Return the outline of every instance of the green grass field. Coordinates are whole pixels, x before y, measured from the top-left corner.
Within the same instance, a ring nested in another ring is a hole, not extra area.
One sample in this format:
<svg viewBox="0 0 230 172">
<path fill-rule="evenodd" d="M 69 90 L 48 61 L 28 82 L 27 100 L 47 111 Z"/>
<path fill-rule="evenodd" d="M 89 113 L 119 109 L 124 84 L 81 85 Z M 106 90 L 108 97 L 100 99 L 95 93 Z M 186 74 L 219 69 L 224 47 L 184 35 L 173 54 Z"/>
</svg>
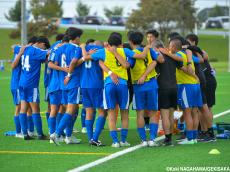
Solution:
<svg viewBox="0 0 230 172">
<path fill-rule="evenodd" d="M 0 110 L 1 114 L 0 123 L 0 171 L 66 171 L 73 168 L 93 161 L 122 149 L 115 149 L 110 147 L 111 141 L 107 125 L 105 128 L 100 139 L 108 146 L 102 148 L 90 147 L 87 143 L 86 135 L 77 132 L 77 137 L 83 139 L 83 143 L 79 145 L 64 145 L 57 147 L 47 141 L 40 141 L 36 140 L 30 141 L 25 141 L 8 136 L 4 136 L 3 133 L 7 131 L 14 130 L 13 118 L 14 108 L 9 88 L 10 80 L 10 69 L 8 64 L 6 70 L 0 72 L 0 83 L 1 87 Z M 219 140 L 215 143 L 201 143 L 189 146 L 177 146 L 170 148 L 166 148 L 162 147 L 158 148 L 142 148 L 136 151 L 113 160 L 107 162 L 103 164 L 88 170 L 89 171 L 156 171 L 165 171 L 166 167 L 173 166 L 225 166 L 229 165 L 230 147 L 229 149 L 230 140 Z M 216 114 L 224 111 L 230 108 L 229 104 L 230 104 L 229 98 L 230 94 L 229 90 L 230 84 L 230 75 L 226 72 L 219 72 L 217 76 L 218 83 L 217 96 L 217 103 L 213 110 Z M 139 143 L 135 125 L 135 112 L 130 110 L 130 127 L 128 139 L 131 144 L 134 145 Z M 41 108 L 45 133 L 48 133 L 46 121 L 44 117 L 46 108 L 45 102 L 41 101 Z M 219 121 L 230 122 L 230 114 L 218 118 L 214 121 Z M 212 148 L 217 148 L 222 153 L 219 155 L 209 155 L 208 153 Z M 79 130 L 81 129 L 80 120 L 79 118 L 74 126 Z M 44 94 L 44 90 L 41 83 L 41 100 L 43 100 Z"/>
<path fill-rule="evenodd" d="M 0 172 L 10 171 L 34 171 L 49 171 L 62 172 L 88 163 L 116 152 L 123 149 L 110 148 L 111 140 L 109 134 L 107 124 L 100 138 L 107 146 L 102 148 L 90 147 L 87 142 L 86 135 L 81 133 L 73 134 L 84 141 L 79 145 L 63 145 L 58 147 L 46 141 L 40 141 L 36 140 L 30 141 L 25 141 L 8 136 L 4 136 L 4 132 L 14 130 L 13 118 L 14 108 L 10 91 L 10 84 L 11 70 L 9 64 L 5 64 L 5 70 L 0 72 L 0 148 Z M 103 164 L 90 169 L 87 171 L 160 171 L 166 171 L 166 167 L 187 166 L 229 166 L 230 148 L 230 140 L 219 140 L 214 143 L 200 143 L 195 145 L 185 146 L 176 145 L 175 147 L 143 148 L 107 162 Z M 230 74 L 226 72 L 227 66 L 227 39 L 220 37 L 201 36 L 201 46 L 208 51 L 211 57 L 218 57 L 219 61 L 211 64 L 217 69 L 217 74 L 218 86 L 216 94 L 216 106 L 212 109 L 216 114 L 224 111 L 230 109 L 230 90 Z M 20 42 L 18 40 L 9 40 L 8 35 L 9 31 L 0 29 L 0 59 L 10 59 L 12 55 L 10 45 Z M 128 141 L 133 145 L 139 144 L 139 140 L 136 131 L 135 112 L 130 110 L 130 128 L 128 137 Z M 81 38 L 84 42 L 87 38 L 93 38 L 103 40 L 109 35 L 109 31 L 98 32 L 92 31 L 85 31 L 85 35 Z M 43 118 L 43 127 L 46 134 L 48 133 L 47 124 L 45 117 L 46 105 L 43 101 L 44 95 L 43 81 L 41 76 L 40 90 L 41 96 L 41 110 Z M 215 119 L 215 122 L 230 122 L 230 114 Z M 209 155 L 208 152 L 214 148 L 218 149 L 222 153 L 219 155 Z M 80 117 L 74 127 L 81 130 Z"/>
</svg>

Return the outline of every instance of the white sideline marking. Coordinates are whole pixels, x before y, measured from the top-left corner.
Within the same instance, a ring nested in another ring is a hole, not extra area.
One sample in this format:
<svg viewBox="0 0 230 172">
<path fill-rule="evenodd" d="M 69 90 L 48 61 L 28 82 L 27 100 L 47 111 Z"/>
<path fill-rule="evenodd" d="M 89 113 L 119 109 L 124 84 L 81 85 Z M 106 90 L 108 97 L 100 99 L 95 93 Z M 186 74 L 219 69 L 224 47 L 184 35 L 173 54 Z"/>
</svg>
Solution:
<svg viewBox="0 0 230 172">
<path fill-rule="evenodd" d="M 98 165 L 110 160 L 118 157 L 123 155 L 134 151 L 141 148 L 142 147 L 139 143 L 139 145 L 134 146 L 117 152 L 105 157 L 92 162 L 81 166 L 68 171 L 69 172 L 80 172 L 86 170 L 90 168 Z M 230 109 L 228 110 L 227 110 L 218 114 L 214 115 L 214 119 L 227 114 L 230 113 Z M 157 141 L 159 141 L 165 138 L 164 136 L 160 136 L 155 139 Z"/>
</svg>

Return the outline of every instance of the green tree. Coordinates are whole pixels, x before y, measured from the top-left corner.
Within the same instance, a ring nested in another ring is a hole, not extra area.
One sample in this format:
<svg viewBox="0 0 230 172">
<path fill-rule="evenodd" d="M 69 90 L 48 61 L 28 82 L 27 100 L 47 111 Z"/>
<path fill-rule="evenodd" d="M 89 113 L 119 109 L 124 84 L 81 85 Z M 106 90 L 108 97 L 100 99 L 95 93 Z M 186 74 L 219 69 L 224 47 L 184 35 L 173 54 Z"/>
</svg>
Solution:
<svg viewBox="0 0 230 172">
<path fill-rule="evenodd" d="M 224 7 L 216 5 L 215 7 L 214 5 L 213 9 L 212 7 L 209 13 L 209 17 L 211 17 L 224 16 L 228 15 L 228 7 Z"/>
<path fill-rule="evenodd" d="M 123 7 L 116 6 L 111 9 L 107 8 L 104 8 L 104 13 L 107 18 L 110 18 L 112 16 L 122 16 L 123 14 Z"/>
<path fill-rule="evenodd" d="M 88 15 L 90 11 L 90 6 L 87 5 L 82 3 L 81 0 L 79 0 L 77 4 L 76 9 L 77 12 L 79 17 L 83 17 Z"/>
<path fill-rule="evenodd" d="M 62 6 L 62 1 L 54 0 L 31 0 L 31 4 L 30 2 L 31 7 L 31 11 L 34 17 L 35 21 L 46 19 L 47 20 L 52 18 L 53 17 L 61 17 L 63 13 Z"/>
<path fill-rule="evenodd" d="M 10 9 L 8 13 L 9 14 L 5 14 L 6 19 L 10 21 L 19 22 L 21 19 L 21 0 L 20 0 L 16 1 L 16 2 L 15 6 Z"/>
<path fill-rule="evenodd" d="M 130 29 L 145 29 L 155 27 L 155 25 L 158 25 L 159 32 L 160 30 L 161 39 L 165 40 L 168 33 L 172 31 L 172 29 L 179 28 L 183 28 L 182 33 L 183 32 L 185 32 L 183 30 L 192 30 L 194 25 L 195 20 L 194 13 L 195 13 L 194 2 L 196 0 L 141 0 L 139 4 L 138 3 L 139 8 L 136 10 L 134 10 L 128 20 L 127 24 L 127 28 Z"/>
</svg>

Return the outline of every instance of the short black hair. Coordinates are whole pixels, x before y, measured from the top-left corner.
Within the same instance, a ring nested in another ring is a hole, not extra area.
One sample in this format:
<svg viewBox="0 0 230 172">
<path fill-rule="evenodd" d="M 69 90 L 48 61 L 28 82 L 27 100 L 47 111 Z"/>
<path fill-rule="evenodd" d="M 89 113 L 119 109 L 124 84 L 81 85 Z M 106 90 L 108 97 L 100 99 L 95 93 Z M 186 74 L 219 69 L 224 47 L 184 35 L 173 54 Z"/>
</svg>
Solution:
<svg viewBox="0 0 230 172">
<path fill-rule="evenodd" d="M 122 44 L 122 40 L 120 36 L 115 34 L 110 34 L 109 38 L 108 39 L 108 44 L 111 46 L 118 46 Z"/>
<path fill-rule="evenodd" d="M 63 38 L 65 34 L 60 34 L 56 35 L 56 41 L 61 41 Z"/>
<path fill-rule="evenodd" d="M 83 30 L 82 30 L 78 28 L 73 27 L 69 27 L 66 31 L 66 33 L 69 37 L 70 40 L 73 40 L 77 38 L 78 36 L 80 38 L 83 33 Z"/>
<path fill-rule="evenodd" d="M 38 37 L 36 42 L 39 43 L 45 43 L 46 50 L 47 49 L 49 49 L 50 48 L 50 44 L 48 38 L 43 36 L 40 36 Z"/>
<path fill-rule="evenodd" d="M 69 42 L 69 38 L 68 35 L 64 35 L 63 39 L 62 37 L 62 42 Z"/>
<path fill-rule="evenodd" d="M 153 30 L 148 30 L 146 33 L 146 35 L 151 34 L 156 38 L 160 37 L 159 36 L 159 32 L 157 30 L 151 29 Z"/>
<path fill-rule="evenodd" d="M 123 48 L 127 48 L 131 50 L 132 50 L 132 49 L 129 43 L 128 42 L 124 42 L 126 43 L 123 43 Z"/>
<path fill-rule="evenodd" d="M 94 43 L 95 41 L 95 40 L 90 38 L 90 40 L 89 38 L 86 42 L 86 46 L 87 45 L 90 43 Z"/>
<path fill-rule="evenodd" d="M 37 42 L 38 37 L 34 36 L 33 36 L 29 38 L 28 43 L 28 44 L 32 43 L 33 44 Z"/>
<path fill-rule="evenodd" d="M 175 40 L 176 39 L 181 41 L 182 46 L 185 45 L 189 45 L 186 43 L 188 43 L 183 37 L 179 35 L 180 36 L 176 36 L 171 39 L 170 39 L 169 43 L 170 42 L 173 40 Z"/>
<path fill-rule="evenodd" d="M 167 38 L 170 40 L 174 38 L 175 37 L 177 37 L 181 35 L 177 32 L 172 32 L 168 34 Z"/>
<path fill-rule="evenodd" d="M 142 43 L 144 36 L 141 32 L 135 31 L 137 32 L 134 32 L 130 33 L 129 37 L 129 41 L 130 41 L 135 45 L 140 45 Z"/>
<path fill-rule="evenodd" d="M 110 35 L 110 36 L 113 35 L 120 37 L 121 41 L 122 40 L 122 36 L 121 33 L 117 32 L 112 32 Z"/>
<path fill-rule="evenodd" d="M 199 41 L 199 39 L 197 35 L 193 34 L 188 34 L 186 37 L 186 39 L 191 40 L 189 41 L 195 42 L 195 45 L 198 45 Z"/>
</svg>

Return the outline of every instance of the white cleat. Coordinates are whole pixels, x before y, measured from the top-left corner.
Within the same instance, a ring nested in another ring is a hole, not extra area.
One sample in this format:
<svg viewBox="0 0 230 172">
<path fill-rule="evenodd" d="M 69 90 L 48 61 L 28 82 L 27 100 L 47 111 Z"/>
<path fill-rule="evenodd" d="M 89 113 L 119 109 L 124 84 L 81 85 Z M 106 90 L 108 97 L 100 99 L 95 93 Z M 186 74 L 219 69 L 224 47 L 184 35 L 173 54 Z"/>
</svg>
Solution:
<svg viewBox="0 0 230 172">
<path fill-rule="evenodd" d="M 21 133 L 16 133 L 15 136 L 17 138 L 24 138 L 24 135 Z"/>
<path fill-rule="evenodd" d="M 119 148 L 120 146 L 120 144 L 118 143 L 114 143 L 110 146 L 114 148 Z"/>
<path fill-rule="evenodd" d="M 148 145 L 147 141 L 142 141 L 141 146 L 143 147 L 147 147 Z"/>
<path fill-rule="evenodd" d="M 120 146 L 123 147 L 129 147 L 131 144 L 126 141 L 127 142 L 120 142 Z"/>
<path fill-rule="evenodd" d="M 151 147 L 156 147 L 160 146 L 156 141 L 152 140 L 148 141 L 148 146 Z"/>
<path fill-rule="evenodd" d="M 61 143 L 60 137 L 56 137 L 58 136 L 54 133 L 50 135 L 50 144 L 53 140 L 53 143 L 55 143 L 55 145 L 60 146 L 60 141 Z M 51 142 L 51 140 L 52 140 L 52 141 Z"/>
<path fill-rule="evenodd" d="M 37 136 L 35 132 L 32 132 L 28 131 L 28 135 L 31 137 L 36 137 Z"/>
<path fill-rule="evenodd" d="M 78 138 L 71 136 L 73 137 L 66 137 L 64 141 L 65 141 L 66 144 L 80 144 L 81 143 L 81 139 L 76 139 Z"/>
<path fill-rule="evenodd" d="M 85 134 L 86 132 L 87 134 L 87 130 L 86 127 L 83 127 L 81 131 L 81 132 Z"/>
<path fill-rule="evenodd" d="M 194 140 L 192 140 L 184 139 L 183 141 L 179 142 L 178 143 L 178 144 L 183 145 L 191 145 L 195 144 Z"/>
</svg>

